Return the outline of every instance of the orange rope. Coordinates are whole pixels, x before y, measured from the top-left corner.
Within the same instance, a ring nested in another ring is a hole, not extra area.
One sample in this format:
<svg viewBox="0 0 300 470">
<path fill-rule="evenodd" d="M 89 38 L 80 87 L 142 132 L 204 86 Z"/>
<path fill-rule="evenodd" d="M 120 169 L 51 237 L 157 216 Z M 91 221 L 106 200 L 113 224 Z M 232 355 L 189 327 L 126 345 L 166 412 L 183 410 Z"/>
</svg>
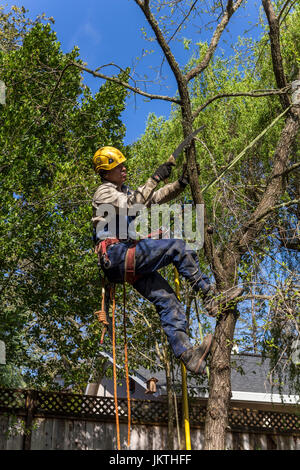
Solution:
<svg viewBox="0 0 300 470">
<path fill-rule="evenodd" d="M 112 304 L 112 328 L 113 356 L 113 366 L 114 388 L 114 397 L 115 409 L 116 419 L 117 441 L 117 447 L 119 451 L 120 449 L 120 439 L 119 418 L 118 409 L 117 388 L 117 383 L 116 362 L 116 351 L 115 330 L 115 286 L 113 287 Z"/>
<path fill-rule="evenodd" d="M 125 363 L 126 385 L 127 394 L 128 414 L 128 440 L 127 445 L 129 448 L 130 444 L 131 421 L 131 409 L 130 396 L 129 381 L 128 360 L 127 336 L 126 325 L 126 285 L 124 281 L 123 290 L 123 311 L 124 333 L 124 345 Z"/>
<path fill-rule="evenodd" d="M 112 336 L 113 358 L 113 367 L 114 389 L 115 414 L 116 416 L 117 442 L 118 451 L 120 448 L 120 439 L 119 418 L 118 409 L 117 386 L 116 356 L 115 312 L 115 284 L 111 290 L 112 308 Z M 126 323 L 126 287 L 124 282 L 123 298 L 124 330 L 124 344 L 125 364 L 126 386 L 127 392 L 128 414 L 128 441 L 127 445 L 130 446 L 131 422 L 131 409 L 130 394 L 129 379 L 128 356 L 127 338 Z M 98 319 L 104 326 L 101 337 L 100 343 L 103 343 L 104 336 L 107 329 L 108 322 L 106 317 L 105 304 L 105 289 L 103 283 L 102 290 L 102 301 L 101 310 L 94 313 L 97 315 Z"/>
<path fill-rule="evenodd" d="M 107 325 L 109 324 L 106 317 L 105 304 L 105 291 L 104 282 L 103 280 L 102 287 L 102 302 L 101 309 L 100 311 L 96 311 L 95 314 L 98 318 L 99 322 L 103 324 L 102 335 L 101 334 L 100 344 L 103 344 L 104 336 L 107 330 Z"/>
</svg>

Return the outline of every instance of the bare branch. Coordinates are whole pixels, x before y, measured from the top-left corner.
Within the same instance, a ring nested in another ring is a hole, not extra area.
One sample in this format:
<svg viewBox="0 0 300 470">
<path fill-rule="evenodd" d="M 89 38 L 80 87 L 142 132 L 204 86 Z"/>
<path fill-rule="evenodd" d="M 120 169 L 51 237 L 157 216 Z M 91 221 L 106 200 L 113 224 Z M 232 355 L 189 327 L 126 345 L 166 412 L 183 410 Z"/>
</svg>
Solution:
<svg viewBox="0 0 300 470">
<path fill-rule="evenodd" d="M 208 65 L 213 54 L 219 42 L 221 36 L 231 17 L 234 13 L 240 6 L 243 0 L 238 0 L 233 4 L 232 0 L 228 0 L 227 7 L 220 22 L 217 27 L 212 37 L 210 44 L 206 53 L 200 64 L 199 64 L 186 74 L 185 79 L 188 81 L 192 79 L 197 75 L 203 71 Z"/>
<path fill-rule="evenodd" d="M 170 39 L 168 41 L 169 44 L 171 41 L 175 36 L 182 26 L 183 24 L 190 15 L 194 8 L 198 0 L 195 0 L 193 4 L 191 6 L 188 12 L 184 17 L 183 19 L 177 27 L 175 31 L 172 35 Z"/>
<path fill-rule="evenodd" d="M 280 204 L 274 206 L 267 209 L 255 219 L 254 223 L 256 223 L 263 219 L 265 217 L 270 214 L 270 213 L 282 208 L 291 206 L 292 205 L 298 204 L 300 203 L 300 199 L 293 199 L 293 200 Z M 249 225 L 250 227 L 250 222 Z"/>
<path fill-rule="evenodd" d="M 170 67 L 173 72 L 178 84 L 179 89 L 181 87 L 183 80 L 183 75 L 177 62 L 170 49 L 169 45 L 160 29 L 158 24 L 151 11 L 149 6 L 149 2 L 143 2 L 140 0 L 134 0 L 144 13 L 145 17 L 152 29 L 161 48 Z"/>
<path fill-rule="evenodd" d="M 194 120 L 209 104 L 210 104 L 216 100 L 219 99 L 223 98 L 232 97 L 247 96 L 256 98 L 257 97 L 270 96 L 274 96 L 284 94 L 291 88 L 291 85 L 287 85 L 285 88 L 278 90 L 263 90 L 265 91 L 258 90 L 254 90 L 251 92 L 224 93 L 221 93 L 216 95 L 208 100 L 202 105 L 197 108 L 192 115 Z"/>
<path fill-rule="evenodd" d="M 300 162 L 299 162 L 297 163 L 296 163 L 292 165 L 282 172 L 283 173 L 278 174 L 274 174 L 273 177 L 273 178 L 278 176 L 282 176 L 287 174 L 295 170 L 300 167 Z"/>
<path fill-rule="evenodd" d="M 58 79 L 54 88 L 52 92 L 48 103 L 45 110 L 44 109 L 43 115 L 48 111 L 53 98 L 56 91 L 59 86 L 60 83 L 65 72 L 72 64 L 67 64 L 63 69 L 60 74 L 59 79 Z"/>
<path fill-rule="evenodd" d="M 72 62 L 74 63 L 70 64 L 84 71 L 85 71 L 98 78 L 99 78 L 113 82 L 122 86 L 138 94 L 146 97 L 152 100 L 155 99 L 163 100 L 175 103 L 180 105 L 181 104 L 180 100 L 179 100 L 175 98 L 163 95 L 159 95 L 148 93 L 140 89 L 141 88 L 134 87 L 116 77 L 112 77 L 92 70 L 78 63 Z"/>
<path fill-rule="evenodd" d="M 195 0 L 193 4 L 191 6 L 188 12 L 184 17 L 183 19 L 177 27 L 173 34 L 172 35 L 168 40 L 167 43 L 168 44 L 173 40 L 177 33 L 181 28 L 183 24 L 188 18 L 193 10 L 198 0 Z M 160 69 L 161 71 L 165 60 L 165 56 L 164 56 L 161 64 Z"/>
<path fill-rule="evenodd" d="M 274 297 L 271 295 L 266 295 L 252 294 L 252 293 L 247 295 L 239 297 L 239 301 L 242 301 L 250 299 L 263 300 L 270 300 Z"/>
<path fill-rule="evenodd" d="M 284 12 L 288 5 L 289 7 L 290 7 L 288 11 L 289 11 L 291 7 L 292 9 L 293 4 L 296 3 L 296 0 L 292 1 L 293 0 L 286 0 L 286 1 L 283 6 L 277 17 L 278 21 L 280 21 L 281 17 L 282 16 Z M 291 2 L 292 4 L 289 6 L 289 5 Z"/>
<path fill-rule="evenodd" d="M 286 17 L 287 16 L 294 5 L 299 0 L 294 0 L 289 7 L 285 13 L 285 14 L 282 19 L 281 16 L 281 15 L 283 12 L 282 10 L 278 16 L 278 21 L 280 21 L 280 26 L 285 19 Z"/>
<path fill-rule="evenodd" d="M 277 84 L 278 88 L 282 88 L 286 87 L 287 83 L 284 71 L 280 45 L 280 34 L 279 21 L 275 14 L 273 6 L 271 0 L 262 0 L 262 2 L 269 25 L 269 33 L 271 46 L 271 50 L 273 69 Z M 281 99 L 281 103 L 284 108 L 288 107 L 290 103 L 288 95 L 282 95 Z"/>
</svg>

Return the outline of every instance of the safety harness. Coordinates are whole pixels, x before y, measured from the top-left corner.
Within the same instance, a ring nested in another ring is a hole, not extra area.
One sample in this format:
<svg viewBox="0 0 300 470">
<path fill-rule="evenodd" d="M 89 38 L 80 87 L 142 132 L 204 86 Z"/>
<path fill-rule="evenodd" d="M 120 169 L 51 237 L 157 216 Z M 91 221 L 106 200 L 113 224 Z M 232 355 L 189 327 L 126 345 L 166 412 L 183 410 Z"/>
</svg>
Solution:
<svg viewBox="0 0 300 470">
<path fill-rule="evenodd" d="M 140 277 L 140 275 L 136 275 L 135 271 L 136 263 L 135 256 L 137 243 L 144 238 L 137 240 L 131 240 L 131 246 L 127 249 L 125 257 L 125 266 L 124 281 L 130 284 L 134 284 Z M 109 269 L 111 265 L 107 251 L 108 247 L 118 243 L 122 242 L 122 240 L 115 238 L 108 238 L 98 242 L 95 248 L 95 252 L 98 256 L 99 265 L 103 265 L 104 269 Z M 160 238 L 163 232 L 161 229 L 156 231 L 149 234 L 146 238 L 151 238 L 158 237 Z"/>
<path fill-rule="evenodd" d="M 135 275 L 135 254 L 136 246 L 139 240 L 132 240 L 132 245 L 127 250 L 125 258 L 125 275 L 124 280 L 130 284 L 132 284 L 141 276 Z M 95 252 L 98 256 L 99 264 L 101 264 L 105 269 L 109 269 L 111 265 L 108 255 L 107 250 L 108 247 L 121 242 L 121 240 L 114 238 L 108 238 L 101 241 L 97 244 L 95 248 Z"/>
</svg>

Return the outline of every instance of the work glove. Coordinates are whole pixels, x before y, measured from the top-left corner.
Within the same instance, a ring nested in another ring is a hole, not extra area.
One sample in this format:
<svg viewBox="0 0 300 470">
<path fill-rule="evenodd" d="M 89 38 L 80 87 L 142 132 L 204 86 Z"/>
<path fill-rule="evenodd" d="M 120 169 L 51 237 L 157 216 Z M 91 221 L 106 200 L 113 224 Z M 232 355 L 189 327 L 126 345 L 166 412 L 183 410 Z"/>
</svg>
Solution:
<svg viewBox="0 0 300 470">
<path fill-rule="evenodd" d="M 170 175 L 172 170 L 172 166 L 174 166 L 174 163 L 170 162 L 167 161 L 167 162 L 159 166 L 158 168 L 152 176 L 153 179 L 157 182 L 168 179 Z"/>
<path fill-rule="evenodd" d="M 183 188 L 185 188 L 189 182 L 188 174 L 187 170 L 187 166 L 186 162 L 183 166 L 182 174 L 181 175 L 178 179 L 178 181 Z"/>
</svg>

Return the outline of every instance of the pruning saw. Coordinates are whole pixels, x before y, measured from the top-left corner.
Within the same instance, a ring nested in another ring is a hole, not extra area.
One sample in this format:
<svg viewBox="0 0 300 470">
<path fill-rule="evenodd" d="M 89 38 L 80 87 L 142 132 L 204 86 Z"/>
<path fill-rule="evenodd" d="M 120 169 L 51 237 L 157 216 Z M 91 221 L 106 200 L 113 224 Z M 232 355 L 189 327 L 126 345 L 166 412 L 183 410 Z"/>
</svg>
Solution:
<svg viewBox="0 0 300 470">
<path fill-rule="evenodd" d="M 170 157 L 169 156 L 168 162 L 170 162 L 174 164 L 175 166 L 175 162 L 178 157 L 187 146 L 191 143 L 193 139 L 199 132 L 205 128 L 205 125 L 202 125 L 187 136 L 178 146 L 174 151 Z"/>
</svg>

